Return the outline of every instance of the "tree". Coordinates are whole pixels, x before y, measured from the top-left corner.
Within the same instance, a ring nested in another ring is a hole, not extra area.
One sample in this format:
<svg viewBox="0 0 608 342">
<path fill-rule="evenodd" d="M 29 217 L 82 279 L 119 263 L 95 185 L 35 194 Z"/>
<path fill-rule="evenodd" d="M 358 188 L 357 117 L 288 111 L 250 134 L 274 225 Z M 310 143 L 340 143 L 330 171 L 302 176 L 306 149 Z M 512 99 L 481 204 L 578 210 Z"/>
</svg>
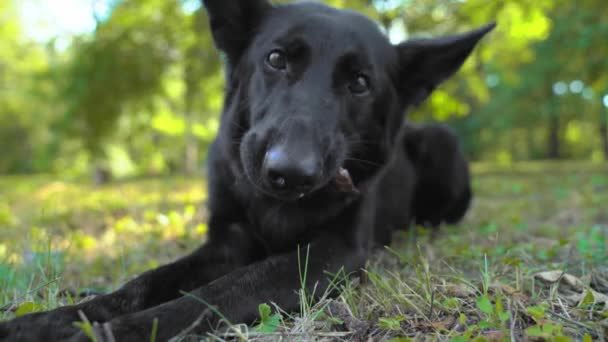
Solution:
<svg viewBox="0 0 608 342">
<path fill-rule="evenodd" d="M 57 106 L 49 101 L 54 91 L 48 80 L 44 76 L 50 66 L 46 47 L 27 40 L 24 36 L 21 27 L 15 1 L 10 0 L 0 2 L 0 62 L 0 144 L 5 152 L 0 160 L 0 173 L 13 172 L 31 172 L 44 170 L 50 168 L 51 162 L 49 155 L 51 151 L 49 126 L 56 112 Z"/>
</svg>

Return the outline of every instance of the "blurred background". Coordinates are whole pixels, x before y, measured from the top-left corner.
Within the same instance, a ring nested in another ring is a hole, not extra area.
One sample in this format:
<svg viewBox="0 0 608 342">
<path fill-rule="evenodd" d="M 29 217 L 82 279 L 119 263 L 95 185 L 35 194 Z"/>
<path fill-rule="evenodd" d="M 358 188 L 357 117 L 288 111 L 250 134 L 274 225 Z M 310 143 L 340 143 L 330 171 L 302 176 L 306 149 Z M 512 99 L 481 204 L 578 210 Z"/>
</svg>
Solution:
<svg viewBox="0 0 608 342">
<path fill-rule="evenodd" d="M 107 292 L 136 274 L 174 259 L 199 245 L 207 236 L 205 164 L 207 148 L 218 130 L 224 81 L 219 54 L 214 50 L 201 0 L 0 0 L 0 320 L 70 302 L 59 290 L 88 288 Z M 331 5 L 359 10 L 375 19 L 395 43 L 411 37 L 432 37 L 463 32 L 496 20 L 499 25 L 479 46 L 458 75 L 440 87 L 426 104 L 410 115 L 417 122 L 446 122 L 456 130 L 473 165 L 474 203 L 459 230 L 444 229 L 428 257 L 435 271 L 446 261 L 448 272 L 436 279 L 465 279 L 492 265 L 491 273 L 504 275 L 498 282 L 537 291 L 534 275 L 538 270 L 563 268 L 578 274 L 591 274 L 590 268 L 608 261 L 608 23 L 608 0 L 327 0 Z M 399 250 L 404 281 L 417 281 L 418 269 L 406 265 L 429 265 L 419 261 L 419 241 L 425 241 L 421 233 L 404 235 Z M 375 304 L 360 312 L 361 317 L 377 317 Z M 570 317 L 588 317 L 576 305 Z M 463 308 L 475 307 L 475 302 L 462 301 Z M 547 307 L 554 307 L 552 286 Z M 453 274 L 451 270 L 465 270 L 467 275 Z M 388 302 L 402 302 L 402 296 Z"/>
<path fill-rule="evenodd" d="M 216 133 L 222 102 L 223 78 L 220 59 L 214 48 L 208 31 L 206 14 L 198 0 L 1 0 L 0 5 L 0 144 L 3 152 L 0 158 L 0 174 L 37 173 L 71 175 L 95 175 L 99 182 L 111 178 L 200 172 L 203 168 L 207 147 Z M 598 162 L 608 160 L 608 23 L 605 19 L 608 3 L 603 0 L 560 1 L 552 0 L 327 0 L 328 5 L 357 9 L 376 19 L 394 42 L 413 37 L 432 37 L 460 32 L 497 20 L 498 28 L 484 41 L 457 76 L 439 89 L 427 103 L 410 116 L 414 121 L 445 121 L 454 127 L 463 140 L 467 155 L 473 160 L 507 165 L 516 161 L 557 159 L 582 160 Z"/>
</svg>

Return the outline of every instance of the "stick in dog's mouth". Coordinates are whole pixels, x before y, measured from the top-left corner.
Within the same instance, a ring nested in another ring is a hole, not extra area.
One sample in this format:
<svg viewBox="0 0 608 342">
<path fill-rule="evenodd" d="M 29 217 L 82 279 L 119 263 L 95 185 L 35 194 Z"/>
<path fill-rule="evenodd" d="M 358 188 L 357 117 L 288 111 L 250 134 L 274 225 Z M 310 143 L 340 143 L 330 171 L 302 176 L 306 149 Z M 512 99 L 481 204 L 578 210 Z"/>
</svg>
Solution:
<svg viewBox="0 0 608 342">
<path fill-rule="evenodd" d="M 356 188 L 348 170 L 342 167 L 340 167 L 334 180 L 334 182 L 338 191 L 346 193 L 351 193 L 358 194 L 360 190 Z"/>
</svg>

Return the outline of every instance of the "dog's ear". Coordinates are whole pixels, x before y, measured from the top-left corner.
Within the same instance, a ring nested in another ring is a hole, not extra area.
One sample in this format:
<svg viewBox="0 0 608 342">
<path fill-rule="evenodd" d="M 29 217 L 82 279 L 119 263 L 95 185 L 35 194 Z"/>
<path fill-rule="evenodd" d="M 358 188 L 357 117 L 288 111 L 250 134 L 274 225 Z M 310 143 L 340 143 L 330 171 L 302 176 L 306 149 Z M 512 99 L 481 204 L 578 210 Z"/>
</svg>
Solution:
<svg viewBox="0 0 608 342">
<path fill-rule="evenodd" d="M 208 13 L 211 30 L 217 48 L 224 52 L 231 64 L 235 63 L 249 44 L 255 31 L 266 13 L 273 6 L 266 0 L 203 0 L 203 3 Z"/>
<path fill-rule="evenodd" d="M 481 38 L 495 27 L 495 22 L 467 33 L 434 39 L 417 39 L 406 41 L 397 46 L 399 57 L 399 81 L 402 92 L 406 97 L 409 105 L 418 105 L 423 102 L 438 85 L 457 72 Z"/>
</svg>

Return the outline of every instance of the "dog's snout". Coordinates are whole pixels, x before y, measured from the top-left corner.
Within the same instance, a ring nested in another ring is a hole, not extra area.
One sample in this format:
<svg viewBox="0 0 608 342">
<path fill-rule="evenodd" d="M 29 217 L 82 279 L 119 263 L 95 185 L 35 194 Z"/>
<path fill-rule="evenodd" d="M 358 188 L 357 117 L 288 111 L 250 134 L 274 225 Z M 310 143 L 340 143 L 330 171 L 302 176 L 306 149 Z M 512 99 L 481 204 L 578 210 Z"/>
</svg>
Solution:
<svg viewBox="0 0 608 342">
<path fill-rule="evenodd" d="M 319 179 L 321 175 L 321 164 L 315 153 L 308 153 L 300 155 L 295 155 L 291 154 L 278 146 L 267 151 L 263 165 L 263 172 L 267 182 L 271 185 L 274 190 L 284 192 L 294 192 L 300 194 L 304 194 L 312 190 Z"/>
</svg>

